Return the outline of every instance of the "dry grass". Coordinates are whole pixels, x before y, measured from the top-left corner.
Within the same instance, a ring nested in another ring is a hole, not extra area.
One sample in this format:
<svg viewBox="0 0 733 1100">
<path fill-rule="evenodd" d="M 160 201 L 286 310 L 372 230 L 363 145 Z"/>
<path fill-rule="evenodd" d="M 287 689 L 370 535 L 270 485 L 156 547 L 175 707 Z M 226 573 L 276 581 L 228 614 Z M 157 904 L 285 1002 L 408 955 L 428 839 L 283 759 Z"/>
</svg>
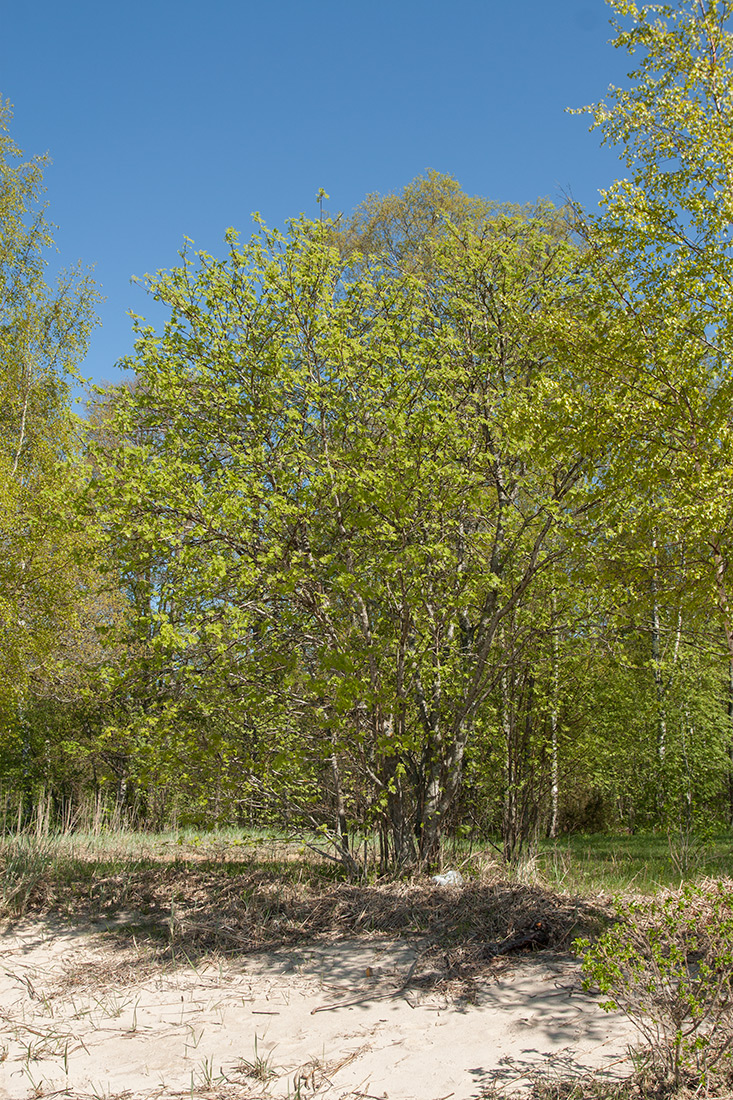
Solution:
<svg viewBox="0 0 733 1100">
<path fill-rule="evenodd" d="M 317 936 L 416 935 L 448 947 L 487 946 L 543 920 L 548 930 L 550 948 L 566 948 L 581 928 L 597 927 L 606 915 L 605 906 L 532 884 L 507 881 L 496 865 L 487 864 L 462 890 L 434 886 L 427 875 L 402 882 L 387 881 L 357 885 L 336 881 L 333 868 L 303 854 L 296 844 L 250 848 L 180 851 L 172 859 L 170 848 L 129 851 L 56 849 L 45 839 L 35 850 L 23 839 L 20 849 L 7 842 L 0 852 L 0 866 L 6 893 L 0 900 L 0 916 L 8 920 L 24 916 L 59 917 L 76 922 L 105 922 L 110 932 L 122 939 L 135 935 L 137 943 L 165 941 L 166 949 L 198 955 L 214 952 L 229 954 L 268 949 Z"/>
<path fill-rule="evenodd" d="M 418 959 L 409 980 L 413 988 L 441 989 L 451 1000 L 473 1001 L 479 976 L 503 966 L 502 945 L 540 920 L 545 931 L 543 947 L 567 951 L 574 937 L 599 928 L 606 920 L 605 908 L 577 897 L 561 895 L 537 885 L 506 881 L 495 864 L 485 863 L 479 874 L 461 889 L 434 886 L 426 874 L 409 881 L 357 885 L 335 881 L 332 868 L 298 852 L 297 845 L 225 849 L 181 851 L 172 860 L 170 844 L 158 851 L 150 844 L 143 850 L 121 843 L 115 851 L 108 842 L 97 856 L 92 846 L 53 852 L 45 840 L 29 861 L 30 874 L 18 875 L 20 853 L 7 845 L 0 855 L 14 859 L 11 899 L 5 905 L 5 919 L 23 916 L 100 928 L 114 950 L 107 959 L 65 972 L 63 981 L 68 990 L 136 985 L 158 969 L 175 964 L 288 947 L 318 938 L 413 937 L 421 943 Z"/>
<path fill-rule="evenodd" d="M 114 953 L 97 961 L 87 959 L 82 963 L 67 965 L 55 985 L 56 992 L 61 993 L 113 989 L 118 987 L 131 988 L 142 984 L 161 970 L 161 961 L 156 950 L 145 944 L 133 944 L 117 948 Z"/>
<path fill-rule="evenodd" d="M 106 866 L 87 867 L 76 877 L 67 865 L 60 874 L 51 868 L 36 880 L 24 899 L 22 915 L 59 916 L 82 922 L 106 921 L 111 935 L 166 942 L 166 950 L 198 955 L 214 952 L 229 954 L 268 949 L 317 936 L 417 935 L 450 947 L 486 946 L 531 926 L 536 920 L 545 922 L 549 934 L 548 947 L 566 948 L 580 929 L 598 925 L 606 911 L 583 899 L 560 896 L 540 887 L 499 881 L 469 883 L 460 891 L 438 887 L 424 881 L 362 885 L 339 883 L 313 877 L 299 881 L 283 881 L 277 872 L 244 864 L 217 866 L 204 863 L 149 863 L 145 866 L 131 866 L 109 874 Z"/>
<path fill-rule="evenodd" d="M 638 1073 L 623 1081 L 615 1081 L 605 1078 L 589 1076 L 571 1078 L 538 1077 L 528 1090 L 524 1089 L 519 1093 L 491 1087 L 482 1091 L 481 1100 L 705 1100 L 733 1100 L 733 1082 L 726 1076 L 711 1080 L 706 1089 L 682 1087 L 676 1090 L 662 1089 L 644 1073 Z"/>
</svg>

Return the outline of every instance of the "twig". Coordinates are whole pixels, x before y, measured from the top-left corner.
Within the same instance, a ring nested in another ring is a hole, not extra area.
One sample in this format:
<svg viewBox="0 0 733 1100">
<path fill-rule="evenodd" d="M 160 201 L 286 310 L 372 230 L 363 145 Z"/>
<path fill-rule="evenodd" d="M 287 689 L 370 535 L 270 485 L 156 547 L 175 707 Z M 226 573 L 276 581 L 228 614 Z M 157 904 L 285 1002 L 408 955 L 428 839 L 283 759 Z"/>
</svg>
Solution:
<svg viewBox="0 0 733 1100">
<path fill-rule="evenodd" d="M 425 951 L 417 956 L 411 965 L 403 982 L 397 989 L 381 994 L 368 994 L 352 1000 L 318 1006 L 311 1011 L 311 1015 L 315 1014 L 321 1011 L 329 1011 L 344 1007 L 348 1007 L 364 1003 L 369 1001 L 387 999 L 401 995 L 408 987 L 419 961 L 421 960 L 425 953 Z"/>
</svg>

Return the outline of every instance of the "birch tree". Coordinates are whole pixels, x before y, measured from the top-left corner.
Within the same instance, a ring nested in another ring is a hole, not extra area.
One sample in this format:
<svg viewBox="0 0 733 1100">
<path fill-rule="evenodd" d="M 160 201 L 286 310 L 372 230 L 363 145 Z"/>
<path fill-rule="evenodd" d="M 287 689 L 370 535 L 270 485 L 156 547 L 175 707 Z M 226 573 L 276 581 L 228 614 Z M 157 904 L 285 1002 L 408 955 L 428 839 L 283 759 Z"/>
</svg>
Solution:
<svg viewBox="0 0 733 1100">
<path fill-rule="evenodd" d="M 0 103 L 0 398 L 0 679 L 0 708 L 6 741 L 28 757 L 26 698 L 32 680 L 42 678 L 78 612 L 79 576 L 73 555 L 80 542 L 70 504 L 78 478 L 65 463 L 79 447 L 69 407 L 69 383 L 84 352 L 92 319 L 93 293 L 90 283 L 76 273 L 62 275 L 55 290 L 43 279 L 52 235 L 41 204 L 43 157 L 26 162 L 9 134 L 10 108 Z"/>
<path fill-rule="evenodd" d="M 727 0 L 681 0 L 671 5 L 639 5 L 629 0 L 609 0 L 617 19 L 615 44 L 638 60 L 626 87 L 611 88 L 605 101 L 588 109 L 604 143 L 617 148 L 629 174 L 602 194 L 602 214 L 583 224 L 604 312 L 617 320 L 616 337 L 599 350 L 599 370 L 616 379 L 623 400 L 616 414 L 618 435 L 617 474 L 633 488 L 633 506 L 627 511 L 647 534 L 662 520 L 667 544 L 647 536 L 647 556 L 654 585 L 658 585 L 653 561 L 673 546 L 685 546 L 687 583 L 707 606 L 715 608 L 730 671 L 733 666 L 733 621 L 730 602 L 731 512 L 729 487 L 733 470 L 733 402 L 731 290 L 733 286 L 733 149 L 730 138 L 733 127 L 733 5 Z M 665 723 L 661 696 L 660 645 L 656 591 L 651 610 L 652 665 L 657 669 L 660 750 L 664 753 Z M 638 456 L 637 477 L 630 482 L 628 462 L 631 454 Z M 619 531 L 628 526 L 628 519 L 618 516 Z"/>
</svg>

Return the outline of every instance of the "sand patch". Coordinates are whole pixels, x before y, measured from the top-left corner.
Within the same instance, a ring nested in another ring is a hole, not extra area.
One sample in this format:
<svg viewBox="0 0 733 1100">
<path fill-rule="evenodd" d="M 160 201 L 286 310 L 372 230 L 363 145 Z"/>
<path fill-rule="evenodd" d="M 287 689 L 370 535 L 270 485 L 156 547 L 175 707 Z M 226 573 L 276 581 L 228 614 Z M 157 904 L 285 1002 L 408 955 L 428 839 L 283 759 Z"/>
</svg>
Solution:
<svg viewBox="0 0 733 1100">
<path fill-rule="evenodd" d="M 621 1076 L 630 1070 L 625 1048 L 635 1036 L 621 1016 L 603 1014 L 592 997 L 582 992 L 577 961 L 567 955 L 545 952 L 499 959 L 477 976 L 451 976 L 450 960 L 418 938 L 371 937 L 344 939 L 325 937 L 269 952 L 162 965 L 149 951 L 132 943 L 122 946 L 105 933 L 61 928 L 31 920 L 0 937 L 0 1096 L 12 1100 L 54 1095 L 97 1100 L 190 1097 L 249 1098 L 377 1098 L 388 1100 L 475 1100 L 492 1082 L 516 1086 L 543 1067 L 581 1074 L 597 1067 Z"/>
</svg>

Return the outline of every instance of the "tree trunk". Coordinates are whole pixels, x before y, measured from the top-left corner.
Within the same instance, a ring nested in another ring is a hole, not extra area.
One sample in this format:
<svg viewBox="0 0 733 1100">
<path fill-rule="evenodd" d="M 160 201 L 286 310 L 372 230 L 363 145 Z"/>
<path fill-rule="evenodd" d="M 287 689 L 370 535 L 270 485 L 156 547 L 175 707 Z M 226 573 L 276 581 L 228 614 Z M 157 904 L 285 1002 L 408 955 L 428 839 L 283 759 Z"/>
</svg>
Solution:
<svg viewBox="0 0 733 1100">
<path fill-rule="evenodd" d="M 667 726 L 664 699 L 664 688 L 661 665 L 661 632 L 658 599 L 658 590 L 657 571 L 658 567 L 657 542 L 655 537 L 652 544 L 654 552 L 653 567 L 651 583 L 652 605 L 651 638 L 652 666 L 657 702 L 657 751 L 660 767 L 664 765 L 667 743 Z"/>
<path fill-rule="evenodd" d="M 559 694 L 559 648 L 558 629 L 556 624 L 557 614 L 557 603 L 556 594 L 553 587 L 551 602 L 552 625 L 552 702 L 550 718 L 551 736 L 551 808 L 549 837 L 556 838 L 558 830 L 559 804 L 559 757 L 558 734 Z"/>
<path fill-rule="evenodd" d="M 728 672 L 727 713 L 729 725 L 729 755 L 730 763 L 728 781 L 729 818 L 733 825 L 733 625 L 731 621 L 730 608 L 725 579 L 725 575 L 727 568 L 727 561 L 716 540 L 712 545 L 715 574 L 717 600 L 722 622 L 726 643 L 728 658 Z"/>
<path fill-rule="evenodd" d="M 518 843 L 518 825 L 519 817 L 517 800 L 518 794 L 518 782 L 515 738 L 514 717 L 509 688 L 509 674 L 506 670 L 501 676 L 501 725 L 504 736 L 505 756 L 504 801 L 502 820 L 502 838 L 504 859 L 508 863 L 514 862 Z"/>
<path fill-rule="evenodd" d="M 728 664 L 727 705 L 729 747 L 728 751 L 729 757 L 728 786 L 728 815 L 729 823 L 733 824 L 733 657 L 729 653 Z"/>
<path fill-rule="evenodd" d="M 337 755 L 335 747 L 335 738 L 332 732 L 331 738 L 333 747 L 333 751 L 330 757 L 330 761 L 334 785 L 334 790 L 336 806 L 336 833 L 342 854 L 345 860 L 350 857 L 350 851 L 348 829 L 345 804 Z"/>
<path fill-rule="evenodd" d="M 382 868 L 384 872 L 389 869 L 389 863 L 393 862 L 397 869 L 405 868 L 415 861 L 416 854 L 413 832 L 405 796 L 403 779 L 397 754 L 384 756 L 382 784 L 387 794 L 386 810 L 388 835 L 391 842 L 392 860 L 389 859 L 389 851 L 382 851 Z M 394 716 L 390 714 L 382 719 L 382 743 L 387 744 L 393 739 L 394 723 Z"/>
</svg>

